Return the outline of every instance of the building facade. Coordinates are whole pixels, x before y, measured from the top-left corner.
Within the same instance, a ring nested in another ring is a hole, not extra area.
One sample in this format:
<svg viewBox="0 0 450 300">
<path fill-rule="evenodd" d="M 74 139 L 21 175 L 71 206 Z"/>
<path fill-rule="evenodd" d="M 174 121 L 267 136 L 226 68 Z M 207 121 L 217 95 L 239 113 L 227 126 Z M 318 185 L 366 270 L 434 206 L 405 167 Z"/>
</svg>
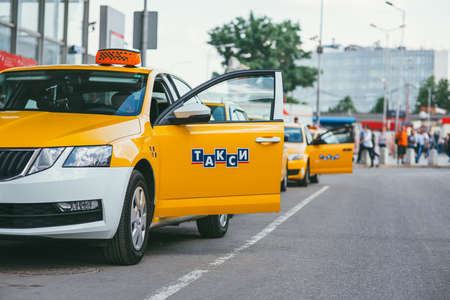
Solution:
<svg viewBox="0 0 450 300">
<path fill-rule="evenodd" d="M 357 109 L 363 112 L 368 112 L 374 105 L 378 97 L 383 97 L 386 91 L 390 109 L 395 109 L 399 99 L 402 111 L 409 107 L 411 111 L 414 107 L 419 87 L 424 80 L 433 75 L 437 80 L 448 77 L 448 51 L 422 50 L 384 49 L 380 47 L 366 48 L 355 46 L 350 46 L 343 49 L 326 49 L 322 56 L 322 60 L 320 88 L 320 101 L 321 111 L 327 111 L 329 107 L 336 105 L 339 100 L 347 96 L 351 97 Z M 312 88 L 294 90 L 294 97 L 315 106 L 316 100 L 316 87 Z M 312 59 L 298 61 L 299 65 L 317 67 L 317 54 L 313 53 Z"/>
</svg>

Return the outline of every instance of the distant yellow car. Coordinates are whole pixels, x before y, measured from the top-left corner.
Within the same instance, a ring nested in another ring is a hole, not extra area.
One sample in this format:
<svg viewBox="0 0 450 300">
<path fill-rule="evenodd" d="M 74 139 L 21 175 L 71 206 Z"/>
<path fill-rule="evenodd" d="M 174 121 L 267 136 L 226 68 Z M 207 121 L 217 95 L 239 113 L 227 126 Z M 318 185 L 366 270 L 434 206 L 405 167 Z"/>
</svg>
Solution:
<svg viewBox="0 0 450 300">
<path fill-rule="evenodd" d="M 300 124 L 286 124 L 285 129 L 285 143 L 288 154 L 288 179 L 296 181 L 300 186 L 307 186 L 310 182 L 317 183 L 319 174 L 340 173 L 352 173 L 353 143 L 350 138 L 343 143 L 338 139 L 337 133 L 343 135 L 348 134 L 350 137 L 352 133 L 342 132 L 338 130 L 320 132 L 314 140 L 308 128 Z"/>
<path fill-rule="evenodd" d="M 222 103 L 204 102 L 211 110 L 211 119 L 215 121 L 246 121 L 251 120 L 247 115 L 247 114 L 239 105 Z M 285 146 L 284 148 L 282 159 L 281 176 L 281 185 L 280 189 L 282 193 L 287 190 L 288 180 L 287 178 L 288 174 L 287 168 L 288 160 L 288 156 L 287 151 Z"/>
<path fill-rule="evenodd" d="M 228 230 L 229 214 L 275 212 L 280 211 L 280 176 L 284 139 L 282 74 L 276 70 L 250 70 L 231 72 L 210 80 L 193 89 L 177 76 L 160 70 L 136 67 L 139 62 L 139 54 L 131 50 L 105 49 L 97 52 L 96 65 L 61 65 L 14 68 L 0 72 L 0 235 L 104 240 L 106 245 L 104 252 L 109 262 L 116 264 L 135 264 L 143 257 L 147 243 L 149 229 L 157 227 L 195 220 L 200 234 L 205 237 L 222 237 Z M 203 103 L 210 101 L 215 102 L 235 103 L 250 107 L 245 111 L 261 117 L 257 120 L 232 119 L 224 122 L 211 117 L 211 109 Z"/>
</svg>

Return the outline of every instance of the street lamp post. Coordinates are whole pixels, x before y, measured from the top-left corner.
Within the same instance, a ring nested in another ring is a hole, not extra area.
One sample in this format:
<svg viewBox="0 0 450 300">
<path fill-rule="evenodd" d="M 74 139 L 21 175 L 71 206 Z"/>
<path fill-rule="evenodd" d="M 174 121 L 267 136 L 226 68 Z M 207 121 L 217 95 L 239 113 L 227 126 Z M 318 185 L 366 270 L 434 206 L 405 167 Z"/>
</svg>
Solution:
<svg viewBox="0 0 450 300">
<path fill-rule="evenodd" d="M 320 124 L 320 83 L 321 63 L 321 55 L 323 51 L 322 43 L 323 25 L 323 0 L 321 0 L 320 17 L 320 27 L 318 45 L 317 49 L 318 63 L 317 87 L 317 91 L 316 112 L 316 124 L 319 128 Z"/>
<path fill-rule="evenodd" d="M 147 40 L 147 32 L 148 22 L 148 18 L 147 11 L 148 13 L 147 6 L 147 0 L 144 0 L 144 8 L 142 17 L 141 44 L 141 48 L 142 50 L 140 56 L 141 54 L 141 64 L 144 68 L 146 66 L 147 50 L 147 45 L 148 47 Z"/>
<path fill-rule="evenodd" d="M 402 29 L 400 45 L 400 47 L 402 47 L 404 42 L 405 29 L 406 25 L 405 23 L 406 17 L 406 10 L 403 9 L 396 6 L 391 2 L 389 1 L 385 1 L 386 4 L 392 7 L 401 12 L 402 16 L 402 24 L 401 22 Z"/>
<path fill-rule="evenodd" d="M 389 48 L 390 33 L 399 29 L 403 28 L 403 25 L 393 28 L 387 29 L 376 25 L 371 22 L 370 26 L 384 33 L 385 35 L 385 47 L 383 52 L 384 70 L 384 79 L 383 84 L 384 82 L 383 116 L 383 127 L 385 126 L 387 117 L 386 118 L 387 110 L 387 95 L 390 94 L 390 87 L 386 70 L 386 67 L 390 73 L 391 67 L 391 52 Z M 396 122 L 396 129 L 397 127 L 397 120 Z"/>
</svg>

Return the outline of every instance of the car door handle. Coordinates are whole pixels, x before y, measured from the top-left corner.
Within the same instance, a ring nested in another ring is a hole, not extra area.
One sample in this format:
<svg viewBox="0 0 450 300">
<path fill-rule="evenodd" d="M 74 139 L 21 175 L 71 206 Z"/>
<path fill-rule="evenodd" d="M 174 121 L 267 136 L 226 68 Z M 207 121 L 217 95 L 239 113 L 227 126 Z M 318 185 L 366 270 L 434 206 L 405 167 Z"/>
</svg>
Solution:
<svg viewBox="0 0 450 300">
<path fill-rule="evenodd" d="M 343 151 L 351 151 L 354 149 L 350 148 L 344 148 Z"/>
<path fill-rule="evenodd" d="M 258 143 L 277 143 L 281 141 L 282 140 L 278 137 L 257 137 L 255 141 Z"/>
</svg>

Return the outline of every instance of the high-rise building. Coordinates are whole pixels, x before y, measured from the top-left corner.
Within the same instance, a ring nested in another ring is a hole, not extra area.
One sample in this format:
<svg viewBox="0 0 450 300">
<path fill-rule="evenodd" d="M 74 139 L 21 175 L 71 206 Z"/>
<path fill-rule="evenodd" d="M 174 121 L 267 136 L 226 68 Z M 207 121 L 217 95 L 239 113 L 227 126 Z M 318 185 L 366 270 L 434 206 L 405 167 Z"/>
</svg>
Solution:
<svg viewBox="0 0 450 300">
<path fill-rule="evenodd" d="M 107 41 L 113 40 L 115 43 L 107 43 L 116 46 L 124 42 L 124 22 L 125 15 L 111 8 L 100 13 L 100 0 L 0 0 L 0 70 L 10 67 L 25 65 L 44 64 L 74 64 L 89 63 L 93 61 L 93 57 L 99 48 L 99 37 Z M 107 27 L 111 22 L 107 23 L 109 13 L 114 20 L 115 28 Z M 104 21 L 100 20 L 102 14 Z"/>
<path fill-rule="evenodd" d="M 351 97 L 357 109 L 363 112 L 367 112 L 374 106 L 377 98 L 384 96 L 386 86 L 390 109 L 395 109 L 399 98 L 401 109 L 405 110 L 409 103 L 410 111 L 414 107 L 420 84 L 434 74 L 436 80 L 448 77 L 448 51 L 424 50 L 389 49 L 378 47 L 361 47 L 352 45 L 341 49 L 326 49 L 322 56 L 322 69 L 320 85 L 320 103 L 321 111 L 327 111 L 329 107 L 334 106 L 341 99 L 347 96 Z M 297 88 L 294 92 L 294 97 L 302 101 L 306 101 L 315 107 L 316 99 L 316 87 L 311 88 Z M 300 60 L 298 64 L 317 68 L 317 56 L 315 52 L 310 60 Z"/>
</svg>

